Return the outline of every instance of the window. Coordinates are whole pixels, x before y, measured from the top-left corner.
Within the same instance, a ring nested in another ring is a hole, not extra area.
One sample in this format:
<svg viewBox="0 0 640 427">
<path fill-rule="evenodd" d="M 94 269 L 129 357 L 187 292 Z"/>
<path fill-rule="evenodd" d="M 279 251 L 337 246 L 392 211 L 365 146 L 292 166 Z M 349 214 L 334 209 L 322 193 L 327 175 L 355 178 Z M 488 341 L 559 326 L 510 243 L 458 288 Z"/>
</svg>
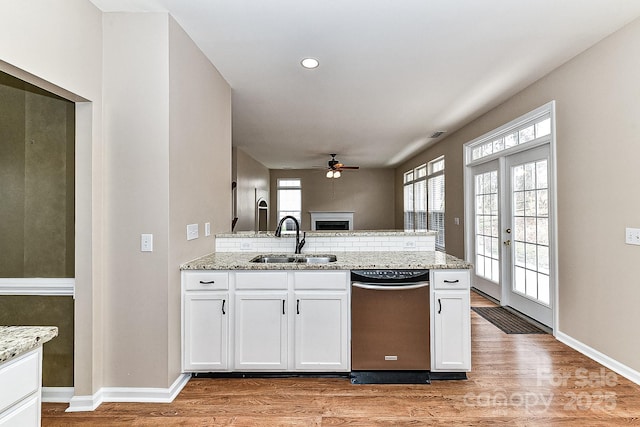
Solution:
<svg viewBox="0 0 640 427">
<path fill-rule="evenodd" d="M 428 163 L 406 172 L 404 176 L 404 230 L 409 231 L 423 231 L 430 230 L 437 231 L 436 242 L 436 249 L 444 250 L 444 216 L 445 212 L 444 155 Z"/>
<path fill-rule="evenodd" d="M 444 172 L 445 164 L 444 155 L 428 163 L 427 189 L 428 193 L 428 229 L 438 232 L 435 244 L 437 249 L 444 250 L 445 244 L 445 226 L 444 222 L 445 216 L 445 179 Z"/>
<path fill-rule="evenodd" d="M 284 217 L 289 215 L 294 217 L 301 223 L 301 179 L 297 178 L 285 178 L 283 179 L 278 179 L 277 190 L 277 200 L 278 222 Z M 296 230 L 293 221 L 289 219 L 283 225 L 282 230 L 283 232 Z"/>
<path fill-rule="evenodd" d="M 471 157 L 467 159 L 467 163 L 473 162 L 477 160 L 492 156 L 501 152 L 523 144 L 532 145 L 540 140 L 544 137 L 548 138 L 551 133 L 551 118 L 549 113 L 545 113 L 523 124 L 519 124 L 514 127 L 508 127 L 498 132 L 492 133 L 488 138 L 482 138 L 468 145 L 467 155 Z"/>
<path fill-rule="evenodd" d="M 427 192 L 426 185 L 427 165 L 422 165 L 404 174 L 404 229 L 407 231 L 427 231 Z"/>
</svg>

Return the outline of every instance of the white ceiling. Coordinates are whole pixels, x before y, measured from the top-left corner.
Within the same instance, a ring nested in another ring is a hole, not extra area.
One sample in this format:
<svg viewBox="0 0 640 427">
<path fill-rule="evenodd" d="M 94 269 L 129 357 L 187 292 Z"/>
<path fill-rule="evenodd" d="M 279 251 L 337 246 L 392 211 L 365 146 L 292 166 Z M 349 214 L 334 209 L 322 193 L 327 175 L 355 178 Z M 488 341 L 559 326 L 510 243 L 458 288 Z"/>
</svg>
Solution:
<svg viewBox="0 0 640 427">
<path fill-rule="evenodd" d="M 396 165 L 435 141 L 440 140 L 511 96 L 640 15 L 640 1 L 632 0 L 90 0 L 104 11 L 169 11 L 221 73 L 233 89 L 233 144 L 270 168 L 308 168 L 326 164 L 328 153 L 337 153 L 340 162 L 367 167 L 388 167 Z M 303 69 L 299 63 L 307 55 L 319 59 L 320 67 L 314 70 Z M 448 133 L 434 141 L 428 137 L 439 129 Z"/>
</svg>

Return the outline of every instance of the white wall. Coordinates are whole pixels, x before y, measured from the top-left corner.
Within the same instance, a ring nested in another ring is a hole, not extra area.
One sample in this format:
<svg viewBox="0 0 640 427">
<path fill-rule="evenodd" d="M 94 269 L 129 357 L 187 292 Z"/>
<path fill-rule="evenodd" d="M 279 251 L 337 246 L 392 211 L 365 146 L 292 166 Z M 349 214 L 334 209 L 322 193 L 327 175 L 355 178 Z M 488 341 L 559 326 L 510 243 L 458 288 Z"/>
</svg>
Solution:
<svg viewBox="0 0 640 427">
<path fill-rule="evenodd" d="M 640 198 L 636 197 L 640 174 L 637 160 L 640 156 L 640 101 L 640 36 L 640 19 L 627 26 L 576 57 L 507 101 L 448 137 L 436 146 L 408 161 L 397 170 L 396 189 L 400 185 L 399 176 L 403 170 L 442 154 L 447 156 L 446 178 L 447 194 L 447 247 L 457 247 L 462 257 L 463 239 L 462 226 L 456 227 L 451 224 L 452 217 L 459 216 L 463 225 L 462 160 L 461 156 L 463 144 L 552 100 L 556 100 L 557 135 L 559 287 L 559 331 L 635 370 L 640 372 L 640 340 L 632 329 L 640 323 L 638 304 L 640 300 L 640 247 L 624 244 L 624 227 L 640 227 Z M 457 166 L 450 168 L 449 158 L 458 159 Z"/>
<path fill-rule="evenodd" d="M 102 386 L 102 320 L 101 293 L 103 285 L 102 268 L 103 237 L 102 228 L 103 179 L 102 174 L 102 13 L 87 0 L 2 0 L 0 17 L 0 69 L 68 99 L 80 102 L 76 107 L 76 266 L 75 361 L 74 372 L 76 393 L 91 394 Z"/>
<path fill-rule="evenodd" d="M 175 21 L 169 18 L 169 98 L 170 102 L 169 157 L 169 231 L 168 288 L 168 333 L 167 349 L 169 358 L 167 383 L 174 381 L 181 368 L 180 353 L 181 345 L 180 324 L 180 264 L 214 250 L 214 234 L 231 231 L 231 88 L 215 68 Z M 200 227 L 200 238 L 187 242 L 185 238 L 186 224 L 197 223 Z M 204 222 L 211 223 L 211 236 L 206 238 L 204 231 Z"/>
<path fill-rule="evenodd" d="M 213 238 L 204 238 L 203 222 L 212 222 L 212 233 L 229 231 L 231 206 L 231 88 L 173 20 L 166 13 L 103 14 L 87 0 L 2 0 L 0 19 L 0 69 L 77 102 L 76 149 L 76 274 L 74 383 L 76 396 L 92 396 L 103 387 L 142 387 L 165 388 L 171 385 L 180 372 L 179 347 L 179 264 L 213 250 Z M 154 233 L 154 252 L 140 253 L 140 233 Z M 185 233 L 186 223 L 200 223 L 202 238 L 187 242 Z"/>
</svg>

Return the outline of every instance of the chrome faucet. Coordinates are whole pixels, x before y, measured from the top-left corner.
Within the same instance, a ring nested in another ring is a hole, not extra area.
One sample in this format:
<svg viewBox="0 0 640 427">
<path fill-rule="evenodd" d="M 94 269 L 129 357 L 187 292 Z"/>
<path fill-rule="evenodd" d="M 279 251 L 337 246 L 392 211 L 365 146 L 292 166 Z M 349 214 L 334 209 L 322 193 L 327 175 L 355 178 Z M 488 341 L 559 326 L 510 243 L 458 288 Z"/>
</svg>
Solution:
<svg viewBox="0 0 640 427">
<path fill-rule="evenodd" d="M 306 237 L 306 232 L 303 233 L 303 238 L 300 242 L 300 225 L 297 219 L 293 216 L 287 215 L 280 220 L 278 225 L 275 231 L 275 237 L 281 237 L 283 223 L 288 219 L 292 219 L 294 221 L 296 230 L 296 241 L 295 254 L 300 254 L 301 250 L 305 243 Z"/>
</svg>

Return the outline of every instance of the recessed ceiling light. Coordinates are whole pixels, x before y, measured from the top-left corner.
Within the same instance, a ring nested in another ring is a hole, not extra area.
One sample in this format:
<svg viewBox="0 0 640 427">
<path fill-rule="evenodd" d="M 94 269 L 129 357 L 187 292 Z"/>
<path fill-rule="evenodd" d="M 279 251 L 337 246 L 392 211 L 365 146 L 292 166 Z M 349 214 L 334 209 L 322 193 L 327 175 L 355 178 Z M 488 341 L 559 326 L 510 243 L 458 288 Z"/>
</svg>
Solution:
<svg viewBox="0 0 640 427">
<path fill-rule="evenodd" d="M 301 62 L 301 64 L 304 68 L 311 69 L 317 68 L 319 66 L 319 62 L 317 59 L 313 58 L 304 58 Z"/>
</svg>

